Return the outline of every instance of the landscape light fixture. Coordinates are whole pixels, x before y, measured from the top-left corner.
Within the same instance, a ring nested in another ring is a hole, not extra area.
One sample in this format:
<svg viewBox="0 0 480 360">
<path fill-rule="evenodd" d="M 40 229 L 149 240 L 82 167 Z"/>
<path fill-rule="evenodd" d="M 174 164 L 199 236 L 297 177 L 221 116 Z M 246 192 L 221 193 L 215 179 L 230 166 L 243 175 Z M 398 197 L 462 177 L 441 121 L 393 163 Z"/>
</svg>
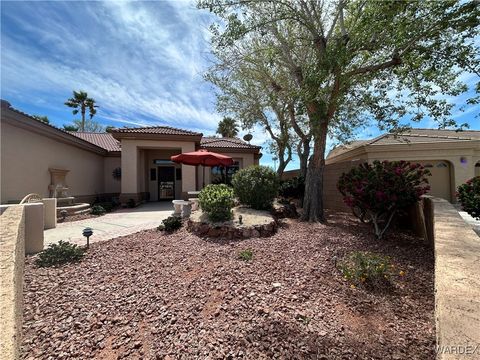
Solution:
<svg viewBox="0 0 480 360">
<path fill-rule="evenodd" d="M 239 215 L 238 220 L 239 218 L 239 224 L 243 224 L 243 220 L 242 215 Z"/>
<path fill-rule="evenodd" d="M 93 230 L 90 228 L 88 227 L 83 230 L 83 236 L 87 238 L 87 243 L 86 247 L 88 250 L 89 246 L 89 237 L 93 235 Z"/>
<path fill-rule="evenodd" d="M 62 221 L 66 221 L 65 220 L 68 214 L 68 211 L 64 209 L 62 210 L 61 210 L 60 214 L 62 217 Z"/>
</svg>

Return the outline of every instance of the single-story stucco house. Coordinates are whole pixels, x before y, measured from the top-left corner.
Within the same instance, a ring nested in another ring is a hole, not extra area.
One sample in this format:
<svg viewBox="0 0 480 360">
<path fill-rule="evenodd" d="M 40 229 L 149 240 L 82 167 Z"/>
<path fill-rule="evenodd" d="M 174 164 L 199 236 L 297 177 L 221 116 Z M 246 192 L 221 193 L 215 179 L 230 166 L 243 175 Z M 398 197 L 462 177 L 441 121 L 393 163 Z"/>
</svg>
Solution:
<svg viewBox="0 0 480 360">
<path fill-rule="evenodd" d="M 376 160 L 405 160 L 419 163 L 428 168 L 431 173 L 429 180 L 431 187 L 431 195 L 443 198 L 451 202 L 455 202 L 455 196 L 456 188 L 472 177 L 480 175 L 480 131 L 467 130 L 463 131 L 430 129 L 420 129 L 414 128 L 397 137 L 390 134 L 384 134 L 369 140 L 355 141 L 347 145 L 341 145 L 331 150 L 326 159 L 326 165 L 358 160 L 370 162 Z"/>
<path fill-rule="evenodd" d="M 231 156 L 235 162 L 228 173 L 259 163 L 261 147 L 252 145 L 237 138 L 204 137 L 201 133 L 165 126 L 114 129 L 111 133 L 68 132 L 37 120 L 29 115 L 15 109 L 7 101 L 1 100 L 1 203 L 16 203 L 29 193 L 36 193 L 44 197 L 55 196 L 59 191 L 69 196 L 74 196 L 77 201 L 92 202 L 98 197 L 118 196 L 122 204 L 132 200 L 136 202 L 186 199 L 189 191 L 199 190 L 203 183 L 201 167 L 176 164 L 169 161 L 172 155 L 204 149 Z M 218 174 L 219 169 L 208 167 L 205 176 L 205 184 L 211 183 Z"/>
</svg>

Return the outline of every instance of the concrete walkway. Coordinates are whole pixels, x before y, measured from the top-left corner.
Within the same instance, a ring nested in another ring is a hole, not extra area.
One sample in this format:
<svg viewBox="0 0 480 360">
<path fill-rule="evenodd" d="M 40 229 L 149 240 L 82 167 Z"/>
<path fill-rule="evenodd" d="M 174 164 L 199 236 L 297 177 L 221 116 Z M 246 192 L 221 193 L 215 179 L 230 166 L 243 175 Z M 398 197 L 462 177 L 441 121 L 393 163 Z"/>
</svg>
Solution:
<svg viewBox="0 0 480 360">
<path fill-rule="evenodd" d="M 56 228 L 50 229 L 44 231 L 44 246 L 47 247 L 50 243 L 55 243 L 61 240 L 68 241 L 77 244 L 85 244 L 86 240 L 82 234 L 84 228 L 89 227 L 93 229 L 93 234 L 90 238 L 90 243 L 108 240 L 113 238 L 130 234 L 144 230 L 154 228 L 161 224 L 162 220 L 173 214 L 173 206 L 171 202 L 153 202 L 144 204 L 134 209 L 122 209 L 105 215 L 100 217 L 71 222 L 62 223 L 58 223 Z"/>
<path fill-rule="evenodd" d="M 458 211 L 460 215 L 467 224 L 472 227 L 472 228 L 480 237 L 480 220 L 478 220 L 474 218 L 466 212 L 462 210 L 461 205 L 459 204 L 454 204 L 454 206 Z"/>
</svg>

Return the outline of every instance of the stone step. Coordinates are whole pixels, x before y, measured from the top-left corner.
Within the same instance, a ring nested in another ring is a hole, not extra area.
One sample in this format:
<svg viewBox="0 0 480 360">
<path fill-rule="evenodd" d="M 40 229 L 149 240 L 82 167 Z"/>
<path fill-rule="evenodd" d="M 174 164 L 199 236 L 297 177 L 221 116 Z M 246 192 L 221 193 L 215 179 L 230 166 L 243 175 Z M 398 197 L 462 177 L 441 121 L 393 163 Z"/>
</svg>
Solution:
<svg viewBox="0 0 480 360">
<path fill-rule="evenodd" d="M 62 210 L 66 210 L 68 215 L 66 216 L 68 216 L 81 213 L 85 213 L 90 211 L 90 204 L 88 203 L 79 203 L 69 206 L 67 206 L 57 207 L 57 217 L 61 218 L 62 216 L 61 214 Z"/>
</svg>

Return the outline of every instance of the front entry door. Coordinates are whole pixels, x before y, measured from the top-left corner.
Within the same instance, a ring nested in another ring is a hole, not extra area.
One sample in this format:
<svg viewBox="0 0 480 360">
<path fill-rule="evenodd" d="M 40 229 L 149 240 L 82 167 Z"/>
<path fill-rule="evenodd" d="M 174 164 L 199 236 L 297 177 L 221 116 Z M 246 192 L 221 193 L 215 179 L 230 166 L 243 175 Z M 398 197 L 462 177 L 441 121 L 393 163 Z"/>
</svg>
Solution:
<svg viewBox="0 0 480 360">
<path fill-rule="evenodd" d="M 173 200 L 175 197 L 175 166 L 162 166 L 158 168 L 158 200 Z"/>
</svg>

